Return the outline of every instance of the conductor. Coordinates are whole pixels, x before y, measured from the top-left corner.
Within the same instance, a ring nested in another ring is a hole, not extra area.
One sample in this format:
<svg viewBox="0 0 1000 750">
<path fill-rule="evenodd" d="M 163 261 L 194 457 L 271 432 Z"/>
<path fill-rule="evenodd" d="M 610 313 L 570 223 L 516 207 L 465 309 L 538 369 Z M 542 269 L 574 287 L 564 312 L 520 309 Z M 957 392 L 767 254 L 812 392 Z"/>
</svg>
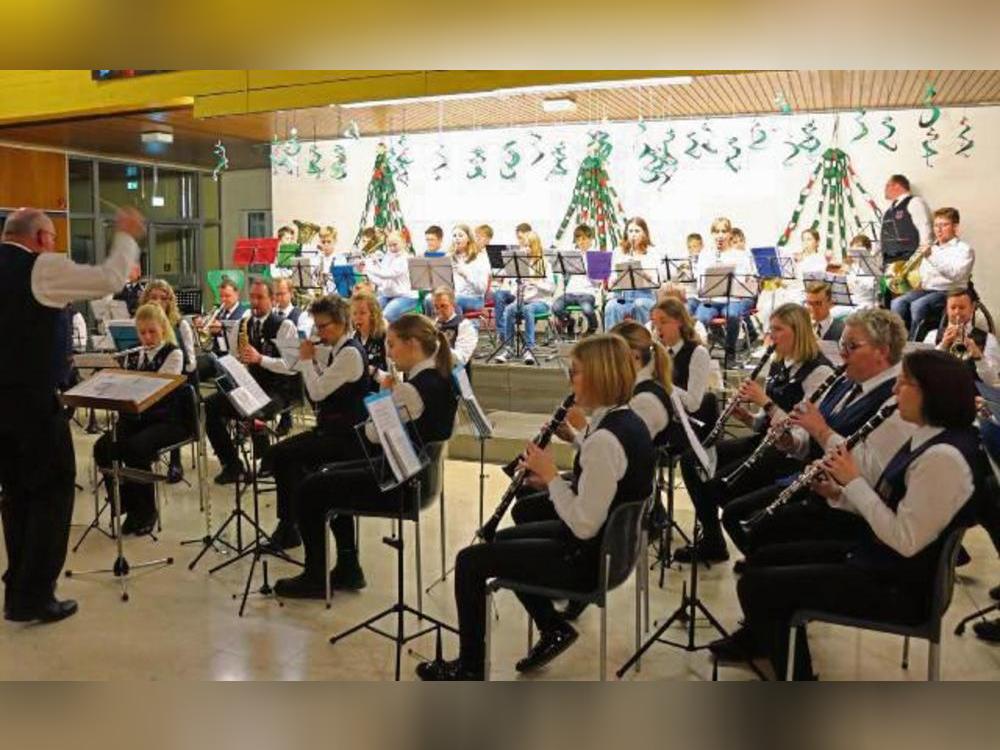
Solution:
<svg viewBox="0 0 1000 750">
<path fill-rule="evenodd" d="M 8 565 L 4 576 L 4 619 L 16 622 L 56 622 L 76 613 L 76 601 L 55 599 L 56 582 L 65 560 L 75 489 L 75 455 L 67 419 L 56 397 L 54 372 L 57 320 L 61 310 L 72 301 L 99 298 L 121 290 L 140 255 L 137 241 L 145 235 L 144 217 L 133 209 L 118 210 L 112 247 L 102 266 L 78 265 L 56 249 L 57 234 L 52 219 L 36 208 L 20 208 L 7 217 L 0 240 L 0 333 L 16 355 L 0 358 L 0 472 L 2 522 Z"/>
</svg>

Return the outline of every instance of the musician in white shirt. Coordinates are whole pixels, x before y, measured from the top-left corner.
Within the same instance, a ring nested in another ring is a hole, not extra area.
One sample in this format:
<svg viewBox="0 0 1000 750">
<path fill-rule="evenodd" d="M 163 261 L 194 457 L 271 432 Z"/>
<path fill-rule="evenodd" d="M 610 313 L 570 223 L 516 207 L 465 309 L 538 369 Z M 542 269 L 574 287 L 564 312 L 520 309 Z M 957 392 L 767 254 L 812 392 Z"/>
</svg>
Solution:
<svg viewBox="0 0 1000 750">
<path fill-rule="evenodd" d="M 322 289 L 324 293 L 333 293 L 337 292 L 333 277 L 333 267 L 336 263 L 336 252 L 337 230 L 331 226 L 324 226 L 318 234 L 319 242 L 319 253 L 313 262 L 313 282 L 315 286 Z"/>
<path fill-rule="evenodd" d="M 363 270 L 365 274 L 375 285 L 384 317 L 390 324 L 404 314 L 412 311 L 417 304 L 417 295 L 410 285 L 408 255 L 402 233 L 393 230 L 387 235 L 385 243 L 386 251 L 378 261 L 366 264 Z"/>
<path fill-rule="evenodd" d="M 523 355 L 523 362 L 527 365 L 535 365 L 536 361 L 532 351 L 535 345 L 535 318 L 548 312 L 554 284 L 549 271 L 544 262 L 542 243 L 537 234 L 531 231 L 525 236 L 529 258 L 534 259 L 533 268 L 542 275 L 537 278 L 528 278 L 521 281 L 520 300 L 516 298 L 504 307 L 503 318 L 497 322 L 502 326 L 504 340 L 507 345 L 494 359 L 499 363 L 504 363 L 514 354 L 511 345 L 515 337 L 519 317 L 523 325 L 525 349 Z"/>
<path fill-rule="evenodd" d="M 587 328 L 583 335 L 587 335 L 597 332 L 599 324 L 595 311 L 596 299 L 599 283 L 592 280 L 585 274 L 573 274 L 564 280 L 564 294 L 555 299 L 552 306 L 553 317 L 569 336 L 573 337 L 575 333 L 575 325 L 574 320 L 566 308 L 571 305 L 578 306 L 587 321 Z M 575 249 L 583 253 L 586 259 L 586 253 L 592 249 L 594 237 L 593 229 L 589 225 L 581 224 L 574 231 L 573 240 Z"/>
<path fill-rule="evenodd" d="M 620 275 L 617 270 L 623 263 L 639 261 L 643 271 L 652 278 L 655 288 L 628 290 L 615 292 L 605 305 L 604 316 L 605 331 L 609 330 L 628 316 L 643 324 L 648 321 L 650 309 L 656 304 L 655 287 L 658 283 L 657 273 L 660 260 L 660 254 L 651 250 L 653 246 L 646 221 L 640 217 L 632 217 L 626 227 L 626 233 L 621 245 L 615 251 L 612 263 L 613 270 L 612 279 L 617 279 Z"/>
<path fill-rule="evenodd" d="M 481 310 L 485 303 L 485 296 L 490 280 L 490 266 L 486 252 L 474 240 L 472 231 L 467 225 L 461 224 L 454 228 L 449 253 L 452 257 L 456 306 L 461 314 L 468 312 Z M 429 295 L 424 301 L 424 313 L 429 317 L 434 317 L 433 300 Z"/>
<path fill-rule="evenodd" d="M 880 262 L 877 253 L 873 253 L 871 239 L 862 233 L 852 238 L 848 254 L 841 260 L 846 272 L 848 290 L 851 296 L 852 306 L 836 305 L 831 312 L 836 318 L 858 309 L 878 306 L 877 292 L 878 278 L 869 271 L 880 268 Z"/>
<path fill-rule="evenodd" d="M 749 252 L 731 248 L 730 239 L 732 224 L 728 218 L 720 217 L 712 222 L 711 228 L 714 244 L 713 251 L 704 251 L 699 255 L 696 275 L 700 284 L 702 277 L 714 266 L 732 266 L 734 277 L 733 284 L 735 293 L 756 292 L 756 282 L 752 258 Z M 701 300 L 694 316 L 707 326 L 714 317 L 724 316 L 727 320 L 725 348 L 730 355 L 734 353 L 739 332 L 740 320 L 747 315 L 754 305 L 754 299 L 730 297 L 715 297 Z"/>
<path fill-rule="evenodd" d="M 964 337 L 964 342 L 968 355 L 968 363 L 979 379 L 990 385 L 996 385 L 1000 379 L 1000 347 L 994 334 L 974 326 L 975 304 L 971 290 L 959 290 L 948 293 L 945 312 L 948 325 L 944 330 L 938 328 L 929 332 L 923 342 L 935 344 L 942 351 L 950 352 L 960 337 Z"/>
<path fill-rule="evenodd" d="M 920 265 L 921 288 L 912 290 L 892 301 L 891 309 L 909 325 L 911 341 L 918 335 L 925 318 L 941 306 L 949 292 L 969 287 L 975 256 L 974 252 L 969 245 L 958 238 L 960 216 L 957 209 L 948 207 L 935 210 L 933 216 L 934 244 L 923 249 L 923 259 Z"/>
</svg>

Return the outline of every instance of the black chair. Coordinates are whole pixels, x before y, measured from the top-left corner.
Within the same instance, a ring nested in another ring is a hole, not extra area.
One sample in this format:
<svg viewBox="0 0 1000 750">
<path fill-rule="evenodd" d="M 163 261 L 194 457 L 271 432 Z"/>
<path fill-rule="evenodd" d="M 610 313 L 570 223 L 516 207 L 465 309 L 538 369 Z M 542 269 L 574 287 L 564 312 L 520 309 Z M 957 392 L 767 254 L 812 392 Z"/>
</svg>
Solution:
<svg viewBox="0 0 1000 750">
<path fill-rule="evenodd" d="M 935 577 L 932 585 L 930 611 L 926 620 L 912 624 L 872 620 L 807 609 L 797 611 L 793 614 L 790 624 L 789 642 L 786 679 L 793 680 L 795 644 L 797 628 L 811 622 L 821 622 L 905 636 L 901 666 L 908 669 L 910 637 L 929 641 L 928 666 L 928 681 L 937 681 L 940 676 L 940 648 L 942 620 L 951 603 L 955 579 L 955 565 L 965 528 L 959 528 L 950 533 L 943 544 Z"/>
<path fill-rule="evenodd" d="M 413 608 L 405 602 L 403 522 L 408 521 L 416 523 L 417 554 L 419 560 L 419 523 L 421 510 L 432 502 L 441 493 L 443 478 L 442 457 L 446 442 L 431 442 L 424 447 L 427 466 L 413 478 L 386 494 L 385 510 L 357 510 L 349 507 L 341 508 L 333 507 L 327 513 L 324 522 L 327 526 L 334 516 L 344 515 L 394 519 L 398 524 L 399 535 L 383 537 L 383 542 L 397 551 L 397 598 L 396 603 L 348 629 L 330 637 L 332 645 L 364 628 L 394 642 L 396 647 L 395 680 L 400 680 L 402 646 L 423 635 L 443 629 L 458 635 L 457 630 L 441 621 L 424 614 L 418 599 L 418 608 Z M 428 624 L 411 633 L 406 633 L 404 620 L 406 614 L 414 615 L 420 620 Z M 377 621 L 394 614 L 398 618 L 394 634 L 376 627 Z M 367 461 L 349 462 L 352 468 L 359 470 L 369 470 Z M 327 535 L 326 566 L 329 569 L 329 535 Z M 418 598 L 423 591 L 418 581 Z M 335 471 L 341 468 L 335 464 L 330 467 Z"/>
<path fill-rule="evenodd" d="M 601 540 L 600 567 L 596 587 L 589 591 L 579 591 L 538 586 L 503 578 L 495 578 L 487 584 L 486 612 L 492 611 L 492 596 L 501 589 L 555 599 L 564 599 L 597 605 L 601 610 L 600 659 L 600 680 L 606 680 L 607 644 L 607 603 L 608 593 L 626 581 L 637 563 L 643 549 L 643 526 L 649 511 L 650 499 L 645 501 L 624 504 L 614 510 L 607 521 Z M 637 647 L 640 639 L 641 602 L 640 597 L 641 583 L 637 581 L 635 624 Z M 487 617 L 486 644 L 486 680 L 490 673 L 491 617 Z M 532 641 L 532 624 L 529 617 L 529 649 Z"/>
<path fill-rule="evenodd" d="M 204 441 L 204 426 L 198 389 L 189 383 L 179 387 L 179 403 L 183 404 L 184 411 L 183 419 L 187 432 L 187 437 L 178 442 L 161 448 L 157 455 L 157 462 L 164 462 L 173 450 L 191 445 L 194 451 L 199 487 L 200 508 L 204 511 L 207 501 L 207 482 L 206 478 L 207 460 Z M 156 482 L 154 486 L 157 518 L 157 530 L 162 532 L 162 500 L 160 482 Z"/>
</svg>

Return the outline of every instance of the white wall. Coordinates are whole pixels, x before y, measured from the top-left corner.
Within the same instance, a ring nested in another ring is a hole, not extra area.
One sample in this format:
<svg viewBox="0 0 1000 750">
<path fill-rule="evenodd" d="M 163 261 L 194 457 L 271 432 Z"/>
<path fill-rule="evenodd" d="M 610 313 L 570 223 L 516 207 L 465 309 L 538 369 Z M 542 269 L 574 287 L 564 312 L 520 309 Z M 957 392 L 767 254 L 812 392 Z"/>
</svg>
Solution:
<svg viewBox="0 0 1000 750">
<path fill-rule="evenodd" d="M 921 157 L 923 133 L 917 125 L 921 110 L 894 111 L 896 152 L 889 152 L 876 143 L 886 131 L 880 123 L 886 113 L 870 111 L 865 118 L 871 133 L 862 141 L 850 142 L 859 131 L 853 113 L 811 116 L 795 115 L 758 118 L 769 135 L 765 151 L 749 150 L 751 118 L 709 120 L 718 154 L 694 160 L 683 153 L 688 144 L 687 133 L 701 128 L 703 120 L 648 123 L 644 136 L 635 123 L 604 125 L 615 144 L 608 171 L 627 214 L 645 217 L 656 245 L 671 252 L 682 250 L 686 233 L 699 230 L 708 240 L 708 226 L 714 216 L 727 215 L 746 232 L 750 246 L 773 245 L 789 220 L 799 195 L 824 147 L 837 144 L 848 153 L 861 183 L 883 207 L 882 189 L 888 174 L 904 172 L 932 208 L 949 205 L 961 209 L 963 235 L 977 251 L 975 282 L 992 310 L 1000 310 L 1000 287 L 989 282 L 1000 278 L 1000 263 L 992 251 L 993 239 L 1000 235 L 1000 214 L 993 209 L 995 176 L 1000 170 L 1000 144 L 990 136 L 1000 130 L 1000 108 L 946 109 L 935 127 L 941 137 L 934 145 L 940 153 L 929 168 Z M 448 232 L 455 223 L 489 223 L 496 229 L 498 242 L 513 242 L 515 224 L 528 220 L 549 245 L 565 213 L 591 125 L 407 135 L 411 159 L 409 186 L 397 185 L 404 215 L 419 247 L 424 226 L 436 222 Z M 308 144 L 302 148 L 298 175 L 277 174 L 272 177 L 274 227 L 298 218 L 338 227 L 341 247 L 349 244 L 357 233 L 378 139 L 338 140 L 348 152 L 348 177 L 342 181 L 306 175 Z M 678 173 L 662 189 L 640 183 L 642 141 L 658 146 L 669 127 L 677 133 L 670 150 L 680 162 Z M 567 175 L 547 181 L 551 155 L 532 169 L 528 132 L 541 133 L 546 152 L 559 140 L 567 142 Z M 783 141 L 803 139 L 802 125 L 815 118 L 822 146 L 814 158 L 800 157 L 787 167 L 781 163 L 791 150 Z M 522 156 L 516 180 L 504 181 L 497 175 L 504 158 L 502 144 L 517 138 Z M 487 180 L 466 180 L 470 150 L 478 145 L 487 148 Z M 975 144 L 970 158 L 957 157 L 959 121 L 965 114 L 971 119 Z M 741 171 L 734 175 L 722 161 L 731 151 L 726 141 L 739 137 Z M 433 180 L 439 145 L 449 154 L 450 168 L 443 180 Z M 817 185 L 804 213 L 801 229 L 814 217 L 820 190 Z M 856 191 L 855 196 L 864 221 L 873 218 Z M 328 160 L 331 143 L 317 144 Z M 839 116 L 839 143 L 832 135 Z"/>
</svg>

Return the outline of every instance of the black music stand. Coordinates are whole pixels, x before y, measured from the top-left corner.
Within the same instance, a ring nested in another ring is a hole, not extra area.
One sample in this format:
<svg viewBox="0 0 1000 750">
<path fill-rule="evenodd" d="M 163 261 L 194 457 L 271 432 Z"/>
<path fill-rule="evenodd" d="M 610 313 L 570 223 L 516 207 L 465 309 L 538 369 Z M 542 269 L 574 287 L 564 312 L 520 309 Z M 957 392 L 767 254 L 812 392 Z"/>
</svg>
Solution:
<svg viewBox="0 0 1000 750">
<path fill-rule="evenodd" d="M 563 281 L 563 295 L 567 294 L 568 285 L 571 276 L 576 275 L 587 276 L 587 269 L 583 252 L 578 250 L 570 251 L 555 251 L 545 254 L 549 259 L 555 274 L 561 274 Z M 549 360 L 554 359 L 559 353 L 548 356 Z"/>
<path fill-rule="evenodd" d="M 522 358 L 525 352 L 530 352 L 534 357 L 534 350 L 526 345 L 523 332 L 523 326 L 525 315 L 523 297 L 523 284 L 524 280 L 546 278 L 542 259 L 531 258 L 519 250 L 504 256 L 504 263 L 502 269 L 494 275 L 494 279 L 514 279 L 516 288 L 515 299 L 515 329 L 512 337 L 502 340 L 486 359 L 488 363 L 513 344 L 513 357 Z M 503 326 L 503 321 L 496 320 L 495 325 Z"/>
<path fill-rule="evenodd" d="M 696 280 L 693 271 L 693 265 L 690 256 L 673 258 L 665 256 L 662 260 L 665 270 L 665 280 L 677 283 L 684 284 L 694 283 Z"/>
<path fill-rule="evenodd" d="M 725 345 L 725 341 L 731 316 L 729 312 L 730 305 L 733 300 L 756 299 L 757 293 L 735 274 L 735 267 L 728 265 L 717 265 L 709 268 L 700 278 L 701 289 L 699 291 L 699 299 L 715 299 L 724 298 L 724 314 L 726 331 L 723 341 L 723 370 L 728 370 L 730 366 L 730 354 L 728 349 Z"/>
<path fill-rule="evenodd" d="M 640 261 L 627 261 L 620 264 L 616 271 L 617 275 L 608 286 L 608 291 L 612 293 L 617 292 L 657 289 L 659 285 L 658 278 L 654 280 L 649 274 L 657 275 L 656 271 L 642 268 Z M 615 299 L 613 304 L 623 304 L 625 301 Z"/>
</svg>

